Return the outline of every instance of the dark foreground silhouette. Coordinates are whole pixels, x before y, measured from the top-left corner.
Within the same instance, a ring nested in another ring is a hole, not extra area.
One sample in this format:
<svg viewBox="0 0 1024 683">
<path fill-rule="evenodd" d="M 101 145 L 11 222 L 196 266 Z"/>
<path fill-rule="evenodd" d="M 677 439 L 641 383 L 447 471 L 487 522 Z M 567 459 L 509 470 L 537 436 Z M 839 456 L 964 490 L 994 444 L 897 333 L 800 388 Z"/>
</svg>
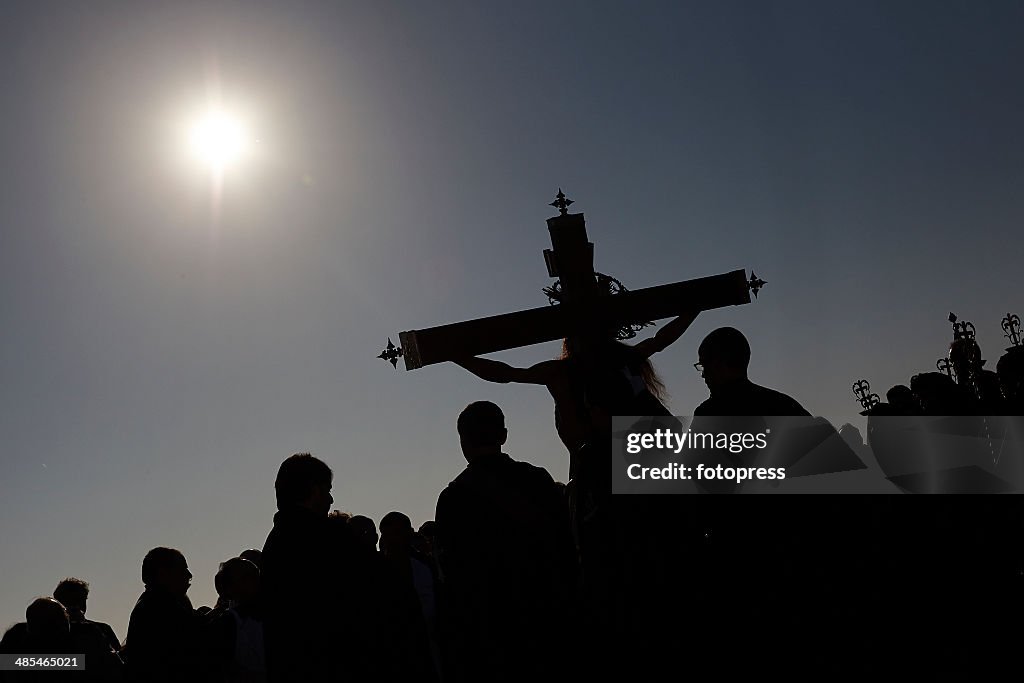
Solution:
<svg viewBox="0 0 1024 683">
<path fill-rule="evenodd" d="M 122 644 L 109 626 L 86 619 L 88 584 L 78 578 L 61 580 L 52 598 L 37 598 L 2 638 L 0 652 L 18 654 L 87 654 L 87 671 L 60 673 L 61 680 L 120 681 L 481 681 L 724 678 L 742 675 L 984 678 L 993 673 L 1020 670 L 1018 613 L 1024 605 L 1024 512 L 1020 496 L 813 496 L 613 496 L 609 482 L 613 415 L 669 416 L 659 400 L 663 386 L 646 359 L 672 342 L 693 318 L 684 316 L 644 346 L 597 340 L 567 340 L 564 357 L 525 371 L 474 358 L 458 362 L 486 379 L 546 385 L 556 405 L 556 425 L 570 456 L 570 482 L 560 485 L 527 454 L 502 450 L 509 438 L 501 408 L 489 402 L 472 403 L 455 423 L 467 465 L 439 495 L 435 517 L 417 531 L 407 516 L 395 510 L 379 521 L 331 510 L 333 471 L 310 453 L 293 455 L 281 464 L 275 483 L 278 510 L 262 550 L 249 549 L 224 562 L 213 579 L 219 596 L 215 606 L 194 608 L 186 595 L 193 577 L 182 552 L 155 546 L 141 561 L 142 590 Z M 980 371 L 968 348 L 960 372 L 973 383 L 969 390 L 942 373 L 921 374 L 869 410 L 868 442 L 878 454 L 917 448 L 878 422 L 885 415 L 1019 415 L 1022 357 L 1012 350 L 1000 360 L 995 384 Z M 720 328 L 701 343 L 697 364 L 711 395 L 693 411 L 697 419 L 728 418 L 747 423 L 775 415 L 809 415 L 796 399 L 750 381 L 750 346 L 738 329 Z M 50 672 L 3 672 L 4 681 L 57 676 Z M 842 430 L 854 450 L 865 446 Z"/>
</svg>

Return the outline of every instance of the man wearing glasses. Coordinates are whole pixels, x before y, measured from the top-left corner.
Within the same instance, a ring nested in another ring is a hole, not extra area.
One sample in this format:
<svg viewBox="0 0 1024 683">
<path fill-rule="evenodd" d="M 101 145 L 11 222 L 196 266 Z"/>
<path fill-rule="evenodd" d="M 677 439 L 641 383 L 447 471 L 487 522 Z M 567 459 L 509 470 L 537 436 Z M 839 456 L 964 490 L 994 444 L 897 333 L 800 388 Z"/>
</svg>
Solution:
<svg viewBox="0 0 1024 683">
<path fill-rule="evenodd" d="M 731 327 L 721 327 L 709 333 L 701 343 L 698 350 L 698 361 L 694 366 L 706 383 L 711 395 L 694 410 L 694 416 L 810 416 L 809 412 L 793 398 L 781 392 L 761 386 L 750 381 L 747 374 L 751 352 L 748 341 L 740 331 Z"/>
</svg>

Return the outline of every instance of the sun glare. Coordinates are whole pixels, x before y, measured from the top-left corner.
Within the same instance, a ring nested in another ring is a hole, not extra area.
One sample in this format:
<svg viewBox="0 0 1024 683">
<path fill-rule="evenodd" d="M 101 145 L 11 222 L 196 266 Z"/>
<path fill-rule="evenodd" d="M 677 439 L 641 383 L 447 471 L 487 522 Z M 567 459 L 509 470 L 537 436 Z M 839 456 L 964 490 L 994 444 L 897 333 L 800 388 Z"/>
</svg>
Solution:
<svg viewBox="0 0 1024 683">
<path fill-rule="evenodd" d="M 246 154 L 248 143 L 248 132 L 242 122 L 236 117 L 224 111 L 209 111 L 195 122 L 190 133 L 190 142 L 193 153 L 213 170 L 219 172 L 240 160 Z"/>
</svg>

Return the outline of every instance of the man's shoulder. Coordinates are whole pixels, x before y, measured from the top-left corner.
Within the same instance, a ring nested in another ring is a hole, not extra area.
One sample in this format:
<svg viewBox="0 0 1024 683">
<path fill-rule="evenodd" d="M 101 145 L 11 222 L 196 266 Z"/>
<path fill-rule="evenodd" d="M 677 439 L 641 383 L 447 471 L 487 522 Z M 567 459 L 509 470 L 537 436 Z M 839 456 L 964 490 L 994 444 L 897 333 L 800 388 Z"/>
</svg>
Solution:
<svg viewBox="0 0 1024 683">
<path fill-rule="evenodd" d="M 110 640 L 112 644 L 119 643 L 116 633 L 110 625 L 106 623 L 84 619 L 83 623 L 91 624 L 96 628 Z"/>
<path fill-rule="evenodd" d="M 131 613 L 131 617 L 139 616 L 157 615 L 162 618 L 165 614 L 177 614 L 190 609 L 176 600 L 173 596 L 160 590 L 146 589 L 139 597 Z"/>
<path fill-rule="evenodd" d="M 486 471 L 495 474 L 497 481 L 511 486 L 548 485 L 552 484 L 554 480 L 546 469 L 528 462 L 517 460 L 503 453 L 498 461 Z M 454 483 L 465 477 L 465 482 L 476 485 L 483 478 L 491 485 L 491 477 L 482 477 L 473 472 L 473 468 L 467 468 Z"/>
<path fill-rule="evenodd" d="M 263 547 L 264 562 L 267 554 L 290 554 L 295 546 L 306 546 L 314 542 L 320 542 L 328 536 L 329 528 L 326 523 L 326 516 L 321 520 L 313 516 L 299 514 L 295 514 L 291 511 L 279 511 L 274 518 L 274 525 L 270 531 Z"/>
<path fill-rule="evenodd" d="M 24 650 L 24 644 L 28 636 L 27 622 L 20 622 L 13 625 L 5 632 L 0 640 L 0 652 L 9 653 L 18 653 Z"/>
<path fill-rule="evenodd" d="M 282 529 L 275 523 L 269 532 L 261 550 L 263 557 L 264 562 L 268 553 L 274 554 L 277 550 L 277 546 L 281 543 Z"/>
<path fill-rule="evenodd" d="M 85 618 L 80 621 L 79 623 L 89 624 L 106 632 L 106 631 L 113 632 L 112 628 L 109 624 Z"/>
<path fill-rule="evenodd" d="M 694 408 L 694 416 L 720 416 L 725 417 L 739 415 L 782 416 L 806 416 L 811 415 L 797 400 L 782 392 L 747 381 L 742 389 L 722 398 L 710 397 Z"/>
<path fill-rule="evenodd" d="M 757 396 L 759 405 L 763 406 L 765 415 L 786 416 L 806 416 L 810 413 L 797 401 L 792 397 L 780 391 L 752 383 L 753 393 Z"/>
<path fill-rule="evenodd" d="M 501 460 L 495 467 L 481 468 L 467 467 L 441 491 L 437 505 L 438 510 L 464 505 L 474 505 L 483 500 L 491 500 L 498 491 L 518 491 L 522 492 L 553 489 L 555 485 L 554 479 L 546 469 L 527 462 L 515 460 L 504 454 Z"/>
<path fill-rule="evenodd" d="M 467 466 L 453 479 L 449 482 L 441 492 L 439 496 L 439 503 L 441 499 L 450 499 L 458 496 L 459 492 L 467 486 L 472 484 L 472 474 Z"/>
<path fill-rule="evenodd" d="M 139 597 L 130 613 L 128 627 L 129 632 L 134 632 L 141 628 L 145 628 L 152 619 L 152 615 L 155 610 L 153 603 L 152 596 L 148 591 L 144 591 Z"/>
<path fill-rule="evenodd" d="M 152 608 L 154 603 L 158 601 L 158 598 L 152 590 L 144 590 L 138 597 L 132 610 L 132 614 L 137 612 L 141 613 Z"/>
<path fill-rule="evenodd" d="M 459 503 L 458 502 L 463 497 L 462 493 L 466 486 L 466 468 L 462 472 L 446 485 L 444 489 L 439 494 L 435 512 L 435 518 L 444 516 L 442 510 L 448 510 Z"/>
<path fill-rule="evenodd" d="M 70 626 L 71 635 L 75 642 L 84 647 L 86 652 L 92 652 L 108 650 L 112 649 L 109 635 L 97 623 L 85 620 L 87 621 L 72 622 Z"/>
<path fill-rule="evenodd" d="M 550 485 L 554 483 L 553 478 L 545 468 L 527 462 L 511 459 L 510 469 L 519 477 L 526 481 L 536 484 L 545 485 Z"/>
</svg>

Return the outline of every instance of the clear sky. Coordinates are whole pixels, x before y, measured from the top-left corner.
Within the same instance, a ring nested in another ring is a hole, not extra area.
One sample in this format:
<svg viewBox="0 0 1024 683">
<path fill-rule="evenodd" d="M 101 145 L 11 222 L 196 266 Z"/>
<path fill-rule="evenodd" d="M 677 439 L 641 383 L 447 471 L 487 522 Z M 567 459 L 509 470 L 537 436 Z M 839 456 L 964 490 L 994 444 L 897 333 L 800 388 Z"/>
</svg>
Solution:
<svg viewBox="0 0 1024 683">
<path fill-rule="evenodd" d="M 551 402 L 543 388 L 487 385 L 452 364 L 398 372 L 374 356 L 398 332 L 545 304 L 548 203 L 561 186 L 586 217 L 599 269 L 636 288 L 747 267 L 770 282 L 755 304 L 703 314 L 683 339 L 654 359 L 681 415 L 707 397 L 692 364 L 704 333 L 733 324 L 752 340 L 752 379 L 790 393 L 817 415 L 855 415 L 851 383 L 864 376 L 878 392 L 934 366 L 949 340 L 948 311 L 974 322 L 991 367 L 1005 345 L 998 322 L 1009 311 L 1024 313 L 1020 285 L 1024 214 L 1024 5 L 1018 2 L 383 2 L 91 3 L 4 1 L 0 10 L 0 607 L 0 628 L 22 619 L 27 603 L 70 574 L 92 582 L 91 617 L 110 622 L 122 637 L 140 586 L 140 559 L 153 545 L 180 547 L 193 569 L 193 603 L 213 604 L 216 563 L 264 541 L 275 511 L 273 481 L 280 460 L 310 450 L 334 467 L 336 507 L 377 519 L 397 508 L 419 523 L 432 517 L 437 494 L 464 466 L 454 426 L 458 411 L 471 400 L 492 399 L 506 410 L 512 456 L 543 465 L 564 482 L 568 460 L 553 430 Z M 212 96 L 242 116 L 254 141 L 248 155 L 225 171 L 220 190 L 187 150 L 182 130 Z M 519 365 L 554 356 L 556 343 L 498 356 Z"/>
</svg>

